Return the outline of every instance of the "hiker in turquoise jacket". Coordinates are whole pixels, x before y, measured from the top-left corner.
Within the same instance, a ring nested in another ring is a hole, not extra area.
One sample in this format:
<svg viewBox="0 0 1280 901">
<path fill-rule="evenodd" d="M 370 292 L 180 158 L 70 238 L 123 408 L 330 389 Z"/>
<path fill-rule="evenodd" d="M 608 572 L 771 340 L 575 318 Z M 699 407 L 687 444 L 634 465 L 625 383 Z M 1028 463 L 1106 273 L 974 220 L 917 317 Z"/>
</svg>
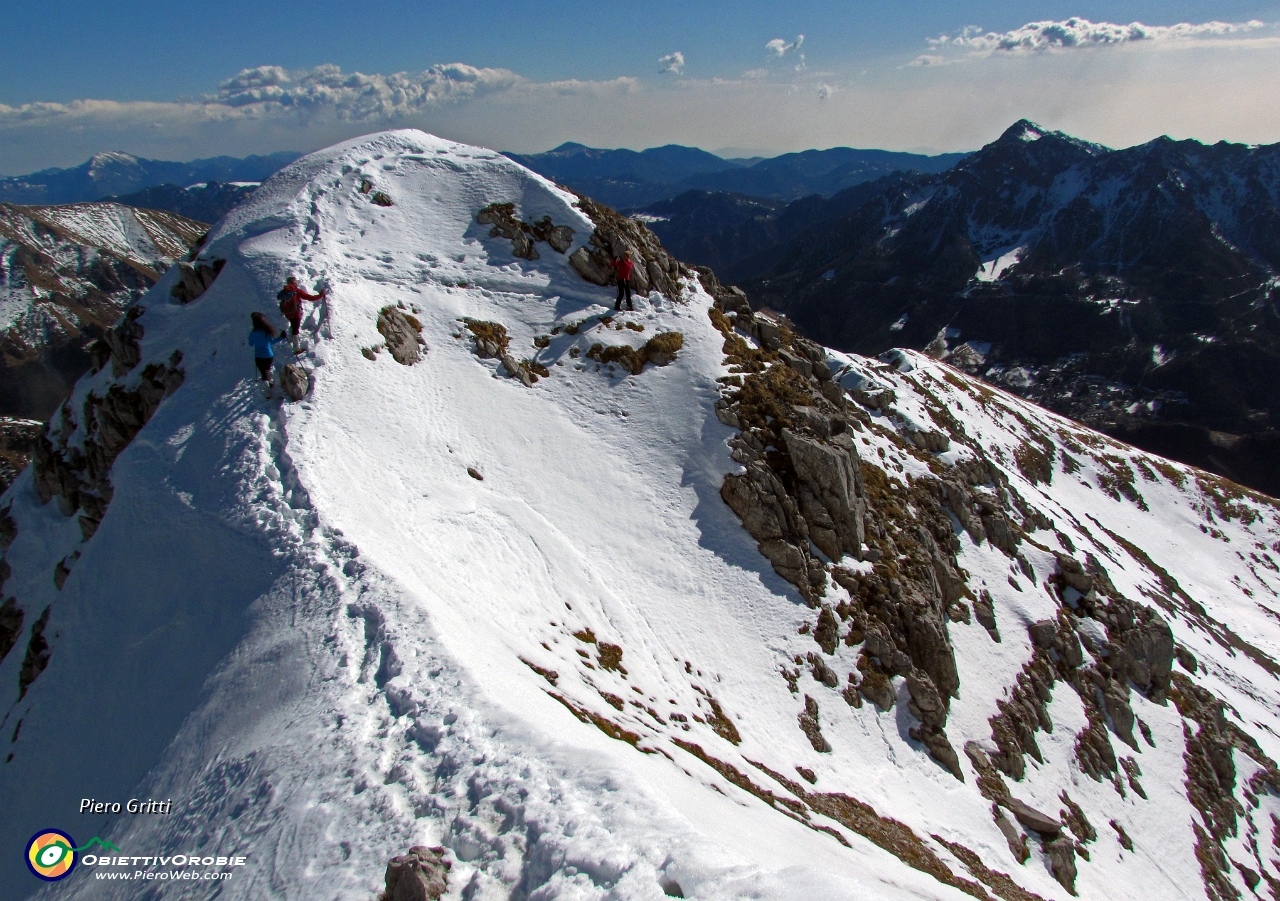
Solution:
<svg viewBox="0 0 1280 901">
<path fill-rule="evenodd" d="M 249 335 L 249 343 L 254 351 L 256 365 L 262 380 L 268 385 L 272 384 L 272 373 L 274 362 L 274 345 L 286 341 L 289 336 L 278 332 L 262 313 L 254 312 L 251 317 L 253 328 Z"/>
</svg>

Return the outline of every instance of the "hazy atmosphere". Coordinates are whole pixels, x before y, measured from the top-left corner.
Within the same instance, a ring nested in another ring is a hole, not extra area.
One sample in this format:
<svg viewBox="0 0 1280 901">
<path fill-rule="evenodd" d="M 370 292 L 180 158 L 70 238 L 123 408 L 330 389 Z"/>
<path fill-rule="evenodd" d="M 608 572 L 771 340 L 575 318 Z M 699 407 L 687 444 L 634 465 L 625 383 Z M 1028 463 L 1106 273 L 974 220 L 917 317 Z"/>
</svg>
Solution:
<svg viewBox="0 0 1280 901">
<path fill-rule="evenodd" d="M 340 139 L 388 127 L 409 126 L 503 150 L 538 152 L 570 140 L 594 146 L 638 148 L 676 142 L 730 155 L 767 154 L 839 145 L 933 152 L 975 149 L 1021 116 L 1109 146 L 1128 146 L 1160 135 L 1252 143 L 1280 142 L 1280 6 L 1254 3 L 929 3 L 891 8 L 867 2 L 725 3 L 606 4 L 589 12 L 569 4 L 374 3 L 358 10 L 331 1 L 261 5 L 235 0 L 215 9 L 136 0 L 111 6 L 76 2 L 25 5 L 9 12 L 11 34 L 20 34 L 0 61 L 0 175 L 72 165 L 105 148 L 162 159 L 314 149 Z"/>
</svg>

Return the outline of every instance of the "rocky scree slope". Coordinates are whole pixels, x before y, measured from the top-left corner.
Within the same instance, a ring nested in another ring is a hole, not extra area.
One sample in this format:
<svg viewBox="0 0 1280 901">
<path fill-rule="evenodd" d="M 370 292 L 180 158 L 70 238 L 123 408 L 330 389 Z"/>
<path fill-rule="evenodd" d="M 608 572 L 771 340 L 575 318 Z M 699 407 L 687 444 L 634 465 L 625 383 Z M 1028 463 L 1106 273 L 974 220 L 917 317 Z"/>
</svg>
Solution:
<svg viewBox="0 0 1280 901">
<path fill-rule="evenodd" d="M 0 793 L 10 801 L 0 840 L 17 843 L 84 794 L 174 798 L 175 818 L 100 818 L 77 825 L 132 851 L 250 855 L 219 897 L 369 898 L 393 857 L 437 860 L 450 898 L 706 898 L 1246 898 L 1280 881 L 1277 683 L 1280 512 L 1274 502 L 1219 478 L 1136 451 L 914 351 L 852 357 L 807 341 L 712 274 L 674 261 L 643 224 L 560 189 L 493 153 L 404 130 L 339 144 L 286 168 L 218 227 L 202 254 L 226 261 L 200 296 L 179 303 L 174 270 L 114 329 L 99 371 L 82 380 L 45 436 L 41 459 L 1 497 L 0 691 L 9 691 Z M 286 272 L 331 284 L 330 303 L 314 312 L 299 402 L 276 406 L 254 387 L 242 334 Z M 601 265 L 625 246 L 648 283 L 634 313 L 614 314 Z M 133 896 L 81 873 L 56 890 L 83 899 Z M 24 896 L 27 875 L 8 862 L 0 898 Z"/>
<path fill-rule="evenodd" d="M 1117 432 L 1152 422 L 1178 422 L 1235 436 L 1274 430 L 1279 351 L 1275 235 L 1280 232 L 1280 148 L 1161 140 L 1122 150 L 1108 150 L 1023 121 L 946 173 L 890 180 L 841 220 L 824 222 L 793 238 L 769 271 L 743 284 L 763 303 L 788 314 L 812 338 L 848 350 L 874 354 L 896 344 L 932 349 L 957 365 L 1096 428 Z M 1151 444 L 1154 450 L 1176 450 L 1173 441 Z M 1248 466 L 1230 472 L 1246 478 Z"/>
</svg>

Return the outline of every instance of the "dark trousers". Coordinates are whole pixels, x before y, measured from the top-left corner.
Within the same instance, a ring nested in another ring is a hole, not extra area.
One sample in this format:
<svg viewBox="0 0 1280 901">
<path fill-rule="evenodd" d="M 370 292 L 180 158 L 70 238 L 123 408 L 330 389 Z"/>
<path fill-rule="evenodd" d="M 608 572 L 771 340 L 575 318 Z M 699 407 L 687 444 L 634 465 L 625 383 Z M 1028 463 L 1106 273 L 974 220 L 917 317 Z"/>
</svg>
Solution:
<svg viewBox="0 0 1280 901">
<path fill-rule="evenodd" d="M 624 298 L 624 292 L 628 309 L 633 309 L 631 279 L 619 279 L 617 282 L 617 299 L 615 305 L 615 309 L 621 309 L 621 305 Z"/>
<path fill-rule="evenodd" d="M 290 324 L 290 336 L 296 338 L 299 334 L 301 322 L 301 315 L 297 318 L 289 318 L 287 317 Z"/>
<path fill-rule="evenodd" d="M 273 358 L 255 357 L 255 363 L 263 381 L 272 381 Z"/>
</svg>

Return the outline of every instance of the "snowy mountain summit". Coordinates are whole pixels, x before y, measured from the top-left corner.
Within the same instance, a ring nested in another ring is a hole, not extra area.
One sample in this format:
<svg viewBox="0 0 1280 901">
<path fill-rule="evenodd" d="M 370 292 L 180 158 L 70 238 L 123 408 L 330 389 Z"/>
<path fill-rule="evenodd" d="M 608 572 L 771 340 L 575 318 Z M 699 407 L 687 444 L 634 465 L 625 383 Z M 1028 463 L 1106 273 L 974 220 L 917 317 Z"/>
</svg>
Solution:
<svg viewBox="0 0 1280 901">
<path fill-rule="evenodd" d="M 644 226 L 558 188 L 496 153 L 399 130 L 338 145 L 289 165 L 219 224 L 185 273 L 172 270 L 108 336 L 101 356 L 49 426 L 34 464 L 0 501 L 0 692 L 6 692 L 0 756 L 0 897 L 373 899 L 390 858 L 419 845 L 444 847 L 449 899 L 735 898 L 1227 899 L 1280 890 L 1277 676 L 1280 513 L 1274 502 L 1212 476 L 1137 452 L 917 353 L 851 358 L 809 343 L 710 274 L 671 260 Z M 292 400 L 263 399 L 245 340 L 251 311 L 271 312 L 288 274 L 331 289 L 303 323 L 312 349 L 279 359 Z M 120 849 L 84 851 L 75 871 L 42 893 L 15 850 L 49 827 Z M 635 311 L 614 312 L 607 257 L 626 248 L 637 265 Z M 178 880 L 177 856 L 229 861 L 226 881 Z M 84 801 L 156 800 L 167 813 L 80 812 Z M 172 290 L 196 272 L 202 293 Z"/>
</svg>

